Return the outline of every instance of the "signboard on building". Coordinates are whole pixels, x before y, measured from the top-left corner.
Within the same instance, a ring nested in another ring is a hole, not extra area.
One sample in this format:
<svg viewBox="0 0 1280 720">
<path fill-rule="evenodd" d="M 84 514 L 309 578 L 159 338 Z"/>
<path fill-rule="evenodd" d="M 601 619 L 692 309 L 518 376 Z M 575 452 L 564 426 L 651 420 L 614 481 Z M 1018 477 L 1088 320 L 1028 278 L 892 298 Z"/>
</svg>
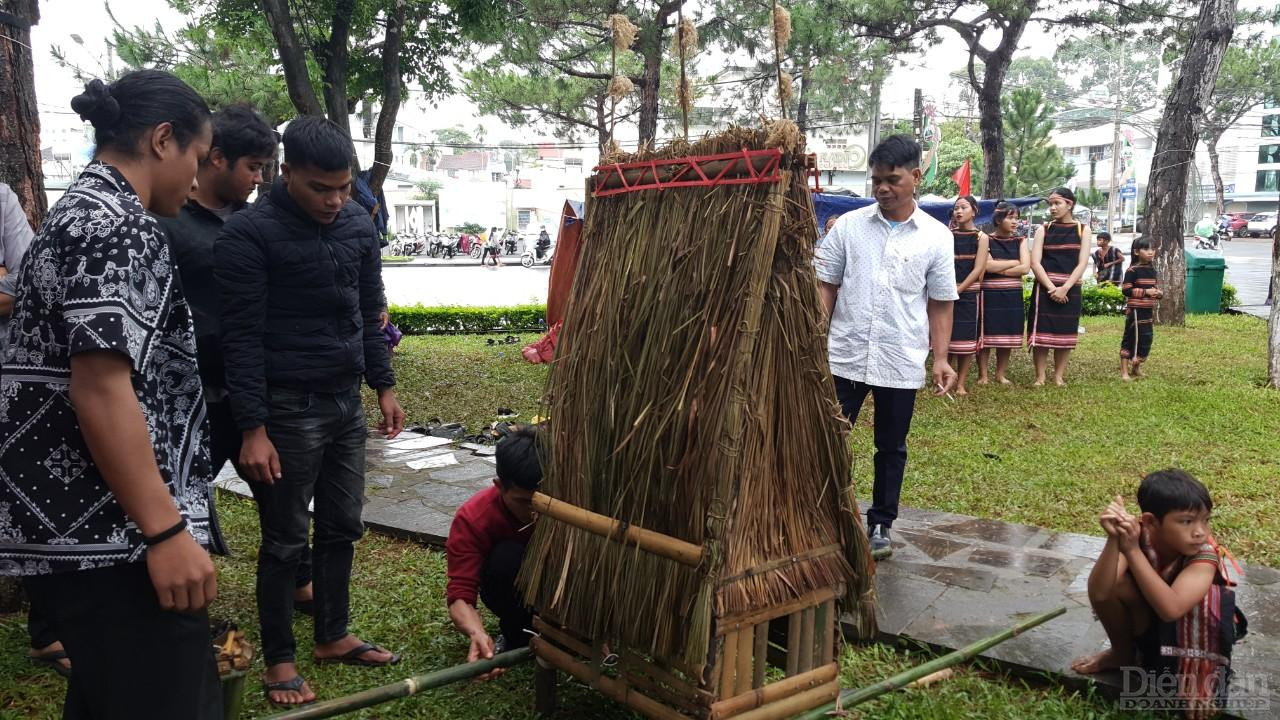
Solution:
<svg viewBox="0 0 1280 720">
<path fill-rule="evenodd" d="M 1136 180 L 1131 178 L 1124 183 L 1121 187 L 1119 196 L 1122 198 L 1136 198 Z"/>
<path fill-rule="evenodd" d="M 822 149 L 816 152 L 818 170 L 823 171 L 861 171 L 866 169 L 866 148 L 856 145 L 851 147 Z"/>
</svg>

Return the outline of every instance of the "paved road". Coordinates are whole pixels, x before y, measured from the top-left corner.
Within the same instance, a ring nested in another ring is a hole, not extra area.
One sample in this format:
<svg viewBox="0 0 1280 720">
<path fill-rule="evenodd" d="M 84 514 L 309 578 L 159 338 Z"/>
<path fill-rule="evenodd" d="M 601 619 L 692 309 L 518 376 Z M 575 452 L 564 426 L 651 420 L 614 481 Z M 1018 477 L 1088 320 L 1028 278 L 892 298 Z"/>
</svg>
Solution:
<svg viewBox="0 0 1280 720">
<path fill-rule="evenodd" d="M 428 266 L 386 265 L 383 274 L 389 300 L 392 304 L 457 305 L 506 305 L 545 301 L 548 293 L 549 266 L 537 266 L 527 269 L 519 266 L 518 257 L 507 256 L 502 267 L 478 267 L 478 261 L 468 258 Z M 1236 287 L 1242 305 L 1261 305 L 1266 298 L 1271 269 L 1271 244 L 1269 240 L 1237 239 L 1225 244 L 1226 280 Z M 1131 240 L 1128 236 L 1120 236 L 1115 245 L 1127 254 Z"/>
<path fill-rule="evenodd" d="M 502 306 L 529 303 L 545 303 L 548 294 L 549 266 L 521 267 L 516 257 L 513 262 L 497 267 L 489 266 L 482 268 L 473 259 L 468 265 L 434 266 L 384 266 L 383 277 L 389 303 L 401 305 L 465 305 L 474 306 L 495 305 Z"/>
</svg>

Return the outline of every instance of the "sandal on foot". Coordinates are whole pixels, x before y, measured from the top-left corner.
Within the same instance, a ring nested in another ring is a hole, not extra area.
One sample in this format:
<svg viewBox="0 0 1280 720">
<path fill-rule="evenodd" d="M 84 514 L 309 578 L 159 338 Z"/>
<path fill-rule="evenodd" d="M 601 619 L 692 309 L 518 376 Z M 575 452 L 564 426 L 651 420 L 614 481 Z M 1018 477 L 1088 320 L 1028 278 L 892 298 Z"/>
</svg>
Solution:
<svg viewBox="0 0 1280 720">
<path fill-rule="evenodd" d="M 386 661 L 375 661 L 364 659 L 363 655 L 371 651 L 390 652 L 384 648 L 365 642 L 340 656 L 321 658 L 316 658 L 317 664 L 338 663 L 348 665 L 371 667 L 379 667 L 398 664 L 401 659 L 399 655 L 392 653 L 391 659 Z"/>
<path fill-rule="evenodd" d="M 65 678 L 70 679 L 72 672 L 70 668 L 63 665 L 61 661 L 70 659 L 65 650 L 59 650 L 46 653 L 38 654 L 29 656 L 32 661 L 40 665 L 45 665 L 60 675 Z"/>
<path fill-rule="evenodd" d="M 263 681 L 264 694 L 269 704 L 275 707 L 288 708 L 312 704 L 317 701 L 314 697 L 310 700 L 297 703 L 282 702 L 274 700 L 271 696 L 271 692 L 300 692 L 306 681 L 302 676 L 296 675 L 291 679 L 286 681 L 272 682 Z"/>
</svg>

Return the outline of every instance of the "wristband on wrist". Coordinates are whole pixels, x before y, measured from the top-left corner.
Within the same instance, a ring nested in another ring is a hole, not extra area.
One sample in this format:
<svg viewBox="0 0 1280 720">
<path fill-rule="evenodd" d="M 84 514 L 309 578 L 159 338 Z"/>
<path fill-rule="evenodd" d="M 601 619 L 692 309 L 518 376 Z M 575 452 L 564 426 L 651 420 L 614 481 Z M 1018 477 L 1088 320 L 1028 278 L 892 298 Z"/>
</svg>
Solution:
<svg viewBox="0 0 1280 720">
<path fill-rule="evenodd" d="M 188 525 L 188 521 L 186 517 L 182 517 L 178 523 L 171 527 L 153 536 L 149 536 L 143 535 L 143 542 L 145 546 L 153 546 L 172 538 L 185 530 Z"/>
</svg>

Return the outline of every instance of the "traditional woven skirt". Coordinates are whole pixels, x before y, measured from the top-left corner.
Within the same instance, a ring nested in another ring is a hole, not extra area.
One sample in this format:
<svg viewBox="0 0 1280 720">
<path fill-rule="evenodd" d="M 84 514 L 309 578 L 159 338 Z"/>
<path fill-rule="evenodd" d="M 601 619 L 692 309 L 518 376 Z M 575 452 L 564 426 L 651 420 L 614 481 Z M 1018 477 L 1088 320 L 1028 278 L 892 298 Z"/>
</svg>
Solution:
<svg viewBox="0 0 1280 720">
<path fill-rule="evenodd" d="M 1082 304 L 1081 286 L 1077 285 L 1070 289 L 1067 303 L 1059 303 L 1050 298 L 1047 291 L 1037 283 L 1031 299 L 1030 315 L 1027 320 L 1028 345 L 1032 347 L 1041 347 L 1057 349 L 1074 349 L 1077 343 Z"/>
<path fill-rule="evenodd" d="M 1127 311 L 1124 332 L 1121 343 L 1121 357 L 1125 359 L 1144 359 L 1149 355 L 1153 338 L 1153 325 L 1152 310 L 1144 308 L 1132 308 Z"/>
<path fill-rule="evenodd" d="M 985 278 L 981 295 L 981 319 L 982 325 L 981 348 L 1020 348 L 1023 342 L 1024 306 L 1022 284 L 1020 280 L 1008 277 L 1007 287 L 990 285 L 993 281 Z"/>
<path fill-rule="evenodd" d="M 949 346 L 949 353 L 957 355 L 968 355 L 975 354 L 980 346 L 981 325 L 980 318 L 980 310 L 981 290 L 970 290 L 960 294 L 958 299 L 953 303 L 953 324 L 951 338 Z"/>
</svg>

